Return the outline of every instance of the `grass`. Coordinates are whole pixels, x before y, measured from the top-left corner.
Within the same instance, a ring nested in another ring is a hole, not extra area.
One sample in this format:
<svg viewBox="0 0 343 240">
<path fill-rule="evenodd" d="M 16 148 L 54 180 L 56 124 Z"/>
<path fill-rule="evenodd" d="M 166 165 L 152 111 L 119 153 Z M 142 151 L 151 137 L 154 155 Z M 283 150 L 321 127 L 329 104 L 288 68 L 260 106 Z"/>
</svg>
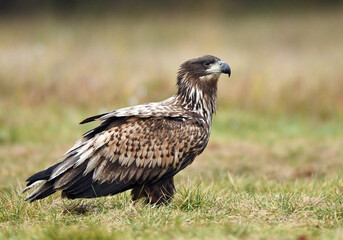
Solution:
<svg viewBox="0 0 343 240">
<path fill-rule="evenodd" d="M 342 75 L 343 50 L 342 45 L 343 33 L 339 25 L 343 20 L 342 9 L 337 9 L 330 12 L 282 15 L 252 16 L 222 18 L 181 16 L 172 23 L 163 17 L 149 17 L 137 20 L 120 17 L 109 17 L 93 19 L 60 18 L 41 16 L 26 19 L 2 18 L 0 24 L 2 31 L 0 38 L 0 177 L 0 239 L 220 239 L 341 239 L 343 235 L 343 174 Z M 233 71 L 232 79 L 220 79 L 218 114 L 214 118 L 211 138 L 207 149 L 195 162 L 176 177 L 177 192 L 171 205 L 153 208 L 140 202 L 132 203 L 128 192 L 110 197 L 87 200 L 62 200 L 57 194 L 31 204 L 24 201 L 25 196 L 20 193 L 24 186 L 24 180 L 31 174 L 52 164 L 86 131 L 95 125 L 76 125 L 83 119 L 93 114 L 138 103 L 162 100 L 175 92 L 174 83 L 176 68 L 184 59 L 211 52 L 229 62 Z"/>
<path fill-rule="evenodd" d="M 4 190 L 1 202 L 4 208 L 1 212 L 0 218 L 4 223 L 1 238 L 26 239 L 43 239 L 49 237 L 55 239 L 84 239 L 88 238 L 107 239 L 111 237 L 162 239 L 176 238 L 189 239 L 205 239 L 211 237 L 216 239 L 235 238 L 259 239 L 263 238 L 274 239 L 285 239 L 305 236 L 310 239 L 340 238 L 343 213 L 342 209 L 342 178 L 313 179 L 305 181 L 287 182 L 238 177 L 233 179 L 235 184 L 231 184 L 228 175 L 213 183 L 209 184 L 203 181 L 189 181 L 179 189 L 175 199 L 170 205 L 158 208 L 152 208 L 141 203 L 132 204 L 127 193 L 118 196 L 96 200 L 62 201 L 57 198 L 51 198 L 31 204 L 24 203 L 22 197 L 19 192 L 11 190 Z"/>
</svg>

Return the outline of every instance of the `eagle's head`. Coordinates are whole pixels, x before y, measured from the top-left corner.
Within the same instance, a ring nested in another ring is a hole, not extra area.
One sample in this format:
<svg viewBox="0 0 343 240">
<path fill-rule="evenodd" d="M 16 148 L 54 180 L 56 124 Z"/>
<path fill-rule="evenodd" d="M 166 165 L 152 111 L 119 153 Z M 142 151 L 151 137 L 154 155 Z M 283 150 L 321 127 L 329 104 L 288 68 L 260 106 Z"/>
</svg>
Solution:
<svg viewBox="0 0 343 240">
<path fill-rule="evenodd" d="M 204 90 L 212 87 L 216 87 L 218 79 L 221 73 L 231 75 L 231 70 L 228 64 L 222 61 L 218 57 L 210 55 L 205 55 L 200 57 L 188 60 L 181 65 L 178 73 L 177 84 L 180 92 L 190 88 L 196 88 L 200 90 Z"/>
<path fill-rule="evenodd" d="M 177 82 L 178 91 L 176 95 L 178 102 L 186 108 L 196 111 L 207 119 L 208 125 L 211 125 L 211 118 L 216 109 L 217 89 L 217 84 L 220 74 L 224 73 L 225 74 L 231 75 L 231 70 L 228 64 L 222 61 L 217 57 L 210 55 L 205 55 L 200 57 L 188 60 L 181 65 L 178 73 Z"/>
</svg>

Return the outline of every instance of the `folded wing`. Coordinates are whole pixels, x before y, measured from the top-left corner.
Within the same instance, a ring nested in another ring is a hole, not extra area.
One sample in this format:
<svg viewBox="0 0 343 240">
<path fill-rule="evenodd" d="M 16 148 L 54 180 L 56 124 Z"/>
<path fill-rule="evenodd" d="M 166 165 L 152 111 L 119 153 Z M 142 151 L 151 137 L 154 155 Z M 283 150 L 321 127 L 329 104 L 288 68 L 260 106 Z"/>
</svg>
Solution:
<svg viewBox="0 0 343 240">
<path fill-rule="evenodd" d="M 208 139 L 204 129 L 198 122 L 186 118 L 152 116 L 144 118 L 135 116 L 117 117 L 112 116 L 105 119 L 100 126 L 89 132 L 67 152 L 61 162 L 29 178 L 28 189 L 39 183 L 45 183 L 26 199 L 32 201 L 43 198 L 61 189 L 63 195 L 69 198 L 88 198 L 115 194 L 143 184 L 156 182 L 162 179 L 171 177 L 193 161 L 196 155 L 200 154 L 207 144 Z"/>
</svg>

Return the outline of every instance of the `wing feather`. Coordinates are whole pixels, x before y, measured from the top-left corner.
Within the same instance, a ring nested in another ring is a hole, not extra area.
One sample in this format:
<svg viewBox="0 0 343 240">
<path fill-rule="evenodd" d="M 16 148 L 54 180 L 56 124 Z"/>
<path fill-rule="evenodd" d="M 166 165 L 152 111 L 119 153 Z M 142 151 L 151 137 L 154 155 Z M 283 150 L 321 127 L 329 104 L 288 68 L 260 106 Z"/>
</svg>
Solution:
<svg viewBox="0 0 343 240">
<path fill-rule="evenodd" d="M 190 163 L 195 157 L 199 153 L 205 148 L 208 138 L 200 140 L 199 136 L 205 135 L 205 128 L 196 121 L 188 121 L 177 119 L 161 117 L 151 117 L 147 118 L 133 117 L 124 119 L 120 119 L 119 123 L 115 121 L 112 123 L 108 122 L 105 129 L 90 136 L 86 136 L 67 152 L 62 162 L 53 170 L 45 188 L 44 194 L 40 195 L 35 194 L 29 199 L 33 200 L 53 191 L 62 190 L 64 195 L 70 198 L 102 196 L 101 194 L 114 194 L 120 192 L 138 185 L 154 182 L 165 177 L 169 177 L 174 175 Z"/>
<path fill-rule="evenodd" d="M 117 139 L 119 144 L 114 144 L 106 148 L 112 150 L 107 152 L 106 156 L 99 161 L 99 157 L 92 156 L 87 164 L 86 173 L 94 168 L 93 180 L 101 182 L 106 181 L 112 182 L 113 181 L 120 182 L 125 180 L 125 182 L 149 181 L 156 176 L 163 177 L 163 172 L 172 171 L 176 172 L 180 164 L 188 153 L 191 148 L 195 148 L 198 143 L 196 137 L 199 133 L 204 134 L 203 128 L 196 123 L 191 123 L 183 121 L 175 121 L 163 118 L 151 118 L 147 119 L 133 118 L 121 125 L 107 130 L 107 131 L 114 135 L 105 139 Z M 104 156 L 105 151 L 96 153 Z M 109 167 L 116 164 L 116 168 Z M 102 135 L 96 138 L 104 138 Z M 159 169 L 156 173 L 155 168 Z M 108 135 L 107 132 L 102 134 Z M 155 174 L 151 174 L 154 170 Z M 92 140 L 97 142 L 97 139 Z M 202 143 L 201 148 L 204 147 Z"/>
<path fill-rule="evenodd" d="M 80 122 L 80 124 L 83 124 L 94 121 L 106 121 L 112 119 L 130 117 L 148 118 L 153 117 L 162 117 L 179 118 L 183 120 L 190 120 L 194 119 L 195 112 L 188 112 L 178 106 L 173 105 L 169 103 L 175 102 L 175 96 L 172 97 L 161 102 L 155 102 L 128 107 L 105 113 L 89 117 Z"/>
</svg>

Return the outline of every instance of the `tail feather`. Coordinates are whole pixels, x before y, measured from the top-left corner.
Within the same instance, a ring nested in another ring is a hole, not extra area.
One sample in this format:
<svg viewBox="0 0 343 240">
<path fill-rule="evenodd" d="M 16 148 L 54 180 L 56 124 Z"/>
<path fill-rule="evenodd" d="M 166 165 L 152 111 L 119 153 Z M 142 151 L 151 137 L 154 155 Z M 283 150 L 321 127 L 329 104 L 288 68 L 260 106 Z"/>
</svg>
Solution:
<svg viewBox="0 0 343 240">
<path fill-rule="evenodd" d="M 48 180 L 54 170 L 60 163 L 58 163 L 48 168 L 33 175 L 26 180 L 28 183 L 27 182 L 27 187 L 22 191 L 23 193 L 36 186 L 43 184 L 42 186 L 38 188 L 28 196 L 25 200 L 27 200 L 31 202 L 37 200 L 37 199 L 41 199 L 45 197 L 54 193 L 55 191 L 53 186 L 54 182 L 49 182 Z"/>
<path fill-rule="evenodd" d="M 57 167 L 58 164 L 41 172 L 34 175 L 35 177 L 28 178 L 33 181 L 28 187 L 23 190 L 26 191 L 31 188 L 39 184 L 45 183 L 28 196 L 25 200 L 32 202 L 36 200 L 44 198 L 54 193 L 59 190 L 62 190 L 62 197 L 66 197 L 70 199 L 81 198 L 91 198 L 103 196 L 112 195 L 125 191 L 134 187 L 134 184 L 130 183 L 125 183 L 107 182 L 99 183 L 98 181 L 94 181 L 93 178 L 94 170 L 85 175 L 81 174 L 85 169 L 87 165 L 85 162 L 76 168 L 72 168 L 63 173 L 59 176 L 53 179 L 49 179 L 49 174 L 47 173 L 52 173 L 54 168 L 52 167 Z"/>
<path fill-rule="evenodd" d="M 53 171 L 60 163 L 58 163 L 48 168 L 33 175 L 26 180 L 28 182 L 27 185 L 28 187 L 37 181 L 42 180 L 48 180 Z"/>
<path fill-rule="evenodd" d="M 22 193 L 24 193 L 30 189 L 37 186 L 42 184 L 46 182 L 46 180 L 38 180 L 34 182 L 29 185 L 23 189 Z"/>
<path fill-rule="evenodd" d="M 54 193 L 55 193 L 54 186 L 53 188 L 54 183 L 52 182 L 47 182 L 39 188 L 37 189 L 24 200 L 32 202 L 39 199 L 42 199 Z"/>
</svg>

